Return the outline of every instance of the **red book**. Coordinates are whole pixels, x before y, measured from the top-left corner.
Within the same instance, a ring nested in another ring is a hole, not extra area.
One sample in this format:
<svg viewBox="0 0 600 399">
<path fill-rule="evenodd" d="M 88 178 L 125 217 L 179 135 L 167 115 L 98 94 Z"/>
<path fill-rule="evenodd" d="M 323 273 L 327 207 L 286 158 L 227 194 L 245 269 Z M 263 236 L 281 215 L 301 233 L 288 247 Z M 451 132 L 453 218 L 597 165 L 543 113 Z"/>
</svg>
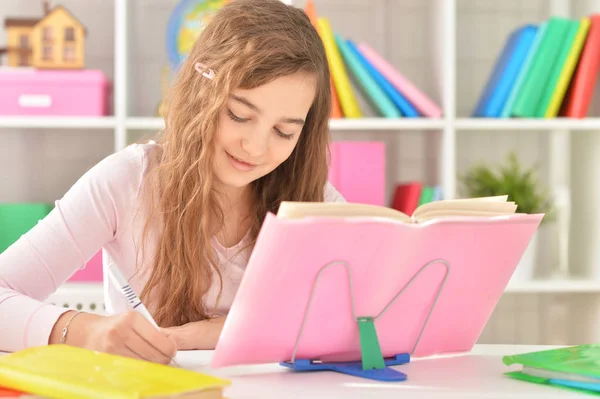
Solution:
<svg viewBox="0 0 600 399">
<path fill-rule="evenodd" d="M 583 118 L 587 116 L 588 111 L 594 92 L 600 66 L 600 14 L 594 14 L 590 16 L 590 28 L 575 72 L 566 95 L 560 112 L 560 116 L 576 118 Z"/>
<path fill-rule="evenodd" d="M 422 186 L 421 182 L 416 181 L 397 185 L 394 193 L 394 197 L 392 203 L 392 208 L 402 212 L 411 217 L 413 213 L 418 206 L 421 194 Z"/>
</svg>

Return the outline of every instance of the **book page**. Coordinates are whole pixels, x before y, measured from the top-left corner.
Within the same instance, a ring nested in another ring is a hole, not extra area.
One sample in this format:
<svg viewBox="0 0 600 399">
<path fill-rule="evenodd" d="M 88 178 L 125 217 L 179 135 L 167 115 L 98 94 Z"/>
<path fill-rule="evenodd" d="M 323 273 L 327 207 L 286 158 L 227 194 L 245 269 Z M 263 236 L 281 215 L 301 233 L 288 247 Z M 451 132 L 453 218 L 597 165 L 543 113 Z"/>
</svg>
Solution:
<svg viewBox="0 0 600 399">
<path fill-rule="evenodd" d="M 412 216 L 413 220 L 421 220 L 432 217 L 429 215 L 445 216 L 456 216 L 465 215 L 465 212 L 484 212 L 498 214 L 511 214 L 516 212 L 517 206 L 514 202 L 506 202 L 507 196 L 499 197 L 487 197 L 468 199 L 444 200 L 436 201 L 427 203 L 420 206 L 416 209 Z M 432 211 L 436 213 L 431 214 Z"/>
<path fill-rule="evenodd" d="M 419 216 L 418 219 L 414 219 L 415 222 L 422 222 L 433 219 L 440 219 L 456 217 L 488 217 L 501 216 L 509 214 L 513 214 L 515 212 L 510 212 L 508 213 L 504 212 L 486 211 L 462 209 L 457 209 L 455 210 L 435 210 L 429 211 Z"/>
<path fill-rule="evenodd" d="M 596 378 L 578 374 L 566 372 L 557 371 L 549 370 L 533 367 L 528 367 L 524 366 L 521 371 L 525 374 L 537 377 L 551 379 L 558 379 L 572 381 L 584 382 L 598 384 L 599 380 Z"/>
<path fill-rule="evenodd" d="M 506 202 L 508 199 L 508 195 L 501 195 L 497 196 L 484 197 L 464 198 L 451 200 L 454 201 L 483 201 L 502 202 Z"/>
<path fill-rule="evenodd" d="M 308 217 L 379 217 L 411 223 L 411 218 L 407 215 L 401 212 L 391 208 L 375 205 L 351 203 L 315 202 L 299 202 L 283 201 L 280 205 L 277 215 L 278 218 L 285 219 L 294 219 Z"/>
<path fill-rule="evenodd" d="M 489 217 L 515 213 L 517 206 L 514 202 L 507 202 L 508 196 L 487 197 L 433 201 L 418 207 L 412 217 L 389 207 L 366 204 L 351 203 L 317 202 L 303 202 L 283 201 L 280 205 L 277 215 L 279 219 L 295 219 L 307 217 L 374 217 L 387 218 L 408 223 L 413 223 L 434 218 L 458 216 L 476 216 Z"/>
</svg>

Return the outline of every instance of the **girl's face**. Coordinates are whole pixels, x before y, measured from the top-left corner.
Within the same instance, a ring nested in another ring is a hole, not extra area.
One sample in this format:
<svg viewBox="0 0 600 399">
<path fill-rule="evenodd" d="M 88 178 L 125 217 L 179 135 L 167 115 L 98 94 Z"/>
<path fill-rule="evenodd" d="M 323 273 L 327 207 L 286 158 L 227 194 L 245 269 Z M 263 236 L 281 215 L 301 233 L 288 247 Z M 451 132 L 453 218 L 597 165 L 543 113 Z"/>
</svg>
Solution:
<svg viewBox="0 0 600 399">
<path fill-rule="evenodd" d="M 219 126 L 215 138 L 215 151 L 214 172 L 221 183 L 230 188 L 241 188 L 271 172 L 289 157 L 298 142 L 305 120 L 316 93 L 316 76 L 307 74 L 297 73 L 292 75 L 281 77 L 271 82 L 250 90 L 234 90 L 220 114 Z"/>
</svg>

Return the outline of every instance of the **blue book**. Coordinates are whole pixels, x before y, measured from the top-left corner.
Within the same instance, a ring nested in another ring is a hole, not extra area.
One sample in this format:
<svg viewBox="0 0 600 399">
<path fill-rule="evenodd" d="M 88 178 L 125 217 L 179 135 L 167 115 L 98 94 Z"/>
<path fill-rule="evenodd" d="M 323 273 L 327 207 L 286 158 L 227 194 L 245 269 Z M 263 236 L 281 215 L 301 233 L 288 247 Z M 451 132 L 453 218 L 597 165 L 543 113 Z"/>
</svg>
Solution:
<svg viewBox="0 0 600 399">
<path fill-rule="evenodd" d="M 432 200 L 434 201 L 443 200 L 442 187 L 440 186 L 434 186 L 434 195 Z"/>
<path fill-rule="evenodd" d="M 546 30 L 547 22 L 545 21 L 540 24 L 533 44 L 530 49 L 526 59 L 512 88 L 511 89 L 509 96 L 501 112 L 501 117 L 506 118 L 510 117 L 512 109 L 521 88 L 525 80 L 527 73 L 531 66 L 535 57 L 537 50 Z"/>
<path fill-rule="evenodd" d="M 596 382 L 591 382 L 572 380 L 567 380 L 551 378 L 548 381 L 550 384 L 557 385 L 583 390 L 589 391 L 600 392 L 600 381 Z"/>
<path fill-rule="evenodd" d="M 354 53 L 350 49 L 346 41 L 342 38 L 340 34 L 334 33 L 334 38 L 338 48 L 346 65 L 354 77 L 356 82 L 366 97 L 381 116 L 389 118 L 397 118 L 402 116 L 401 112 L 379 86 L 361 63 Z"/>
<path fill-rule="evenodd" d="M 501 54 L 497 59 L 495 66 L 473 113 L 473 117 L 500 117 L 504 107 L 516 80 L 526 60 L 532 46 L 535 40 L 538 27 L 534 25 L 528 24 L 515 30 L 508 38 Z"/>
<path fill-rule="evenodd" d="M 347 40 L 347 45 L 350 51 L 354 53 L 356 57 L 385 93 L 405 117 L 418 117 L 419 114 L 415 107 L 375 68 L 360 51 L 352 40 Z"/>
</svg>

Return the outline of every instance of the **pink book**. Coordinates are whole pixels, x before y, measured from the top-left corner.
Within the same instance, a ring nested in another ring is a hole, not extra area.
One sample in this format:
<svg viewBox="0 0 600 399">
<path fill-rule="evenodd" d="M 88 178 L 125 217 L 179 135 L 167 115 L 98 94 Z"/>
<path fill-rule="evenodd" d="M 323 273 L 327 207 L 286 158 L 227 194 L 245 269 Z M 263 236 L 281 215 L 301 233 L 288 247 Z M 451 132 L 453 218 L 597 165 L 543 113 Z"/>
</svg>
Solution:
<svg viewBox="0 0 600 399">
<path fill-rule="evenodd" d="M 379 205 L 385 205 L 385 146 L 384 142 L 352 141 L 335 141 L 330 144 L 331 156 L 331 163 L 329 173 L 329 181 L 345 198 L 349 202 Z"/>
<path fill-rule="evenodd" d="M 400 92 L 425 116 L 433 118 L 438 118 L 442 116 L 442 109 L 423 92 L 419 89 L 366 43 L 359 44 L 359 50 L 376 69 Z"/>
<path fill-rule="evenodd" d="M 416 357 L 445 353 L 469 351 L 477 341 L 523 254 L 543 218 L 543 214 L 514 214 L 517 205 L 502 198 L 436 201 L 421 206 L 411 217 L 389 208 L 345 203 L 282 203 L 277 215 L 267 215 L 212 359 L 212 367 L 294 361 L 300 359 L 319 360 L 323 362 L 356 361 L 362 359 L 357 317 L 373 317 L 382 355 L 387 358 L 401 353 Z"/>
</svg>

